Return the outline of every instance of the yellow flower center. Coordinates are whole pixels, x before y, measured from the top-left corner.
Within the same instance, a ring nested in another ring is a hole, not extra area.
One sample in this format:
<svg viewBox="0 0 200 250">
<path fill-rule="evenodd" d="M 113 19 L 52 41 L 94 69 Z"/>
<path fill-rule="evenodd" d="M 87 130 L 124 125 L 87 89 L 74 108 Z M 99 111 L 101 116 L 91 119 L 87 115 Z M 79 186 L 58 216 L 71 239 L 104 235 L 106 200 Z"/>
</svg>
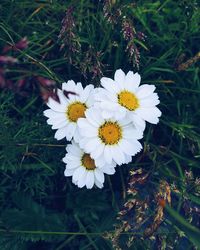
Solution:
<svg viewBox="0 0 200 250">
<path fill-rule="evenodd" d="M 94 160 L 91 158 L 89 154 L 84 153 L 84 155 L 82 157 L 81 161 L 83 166 L 88 170 L 94 170 L 96 168 Z"/>
<path fill-rule="evenodd" d="M 71 104 L 70 104 L 67 109 L 66 114 L 68 118 L 71 122 L 77 122 L 78 119 L 82 117 L 85 117 L 85 111 L 87 108 L 85 104 L 80 102 L 75 102 Z"/>
<path fill-rule="evenodd" d="M 103 143 L 107 145 L 112 145 L 117 144 L 122 137 L 122 130 L 118 123 L 116 122 L 112 122 L 108 121 L 110 122 L 105 122 L 104 124 L 100 126 L 98 130 L 98 134 Z"/>
<path fill-rule="evenodd" d="M 123 91 L 118 94 L 118 103 L 129 110 L 133 111 L 134 110 L 138 108 L 139 106 L 139 101 L 137 97 L 132 93 L 126 90 Z"/>
</svg>

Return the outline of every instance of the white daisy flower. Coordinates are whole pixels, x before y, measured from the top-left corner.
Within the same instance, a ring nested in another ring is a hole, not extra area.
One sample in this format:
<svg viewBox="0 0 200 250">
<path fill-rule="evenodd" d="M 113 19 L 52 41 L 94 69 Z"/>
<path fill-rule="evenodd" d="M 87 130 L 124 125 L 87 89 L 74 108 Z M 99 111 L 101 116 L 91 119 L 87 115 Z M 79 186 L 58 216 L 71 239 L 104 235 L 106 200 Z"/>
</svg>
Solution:
<svg viewBox="0 0 200 250">
<path fill-rule="evenodd" d="M 115 173 L 115 168 L 116 164 L 115 163 L 104 165 L 103 167 L 99 168 L 93 158 L 91 158 L 90 154 L 84 152 L 79 146 L 79 145 L 72 141 L 72 144 L 67 145 L 66 149 L 67 153 L 63 159 L 63 162 L 66 163 L 66 168 L 64 172 L 65 177 L 66 176 L 72 176 L 72 182 L 80 188 L 84 187 L 85 186 L 89 189 L 90 189 L 95 185 L 99 188 L 103 188 L 104 178 L 104 173 L 111 175 Z"/>
<path fill-rule="evenodd" d="M 80 118 L 78 121 L 78 126 L 82 137 L 79 142 L 81 148 L 83 148 L 85 152 L 90 154 L 91 156 L 100 167 L 106 164 L 104 163 L 112 164 L 113 161 L 119 165 L 130 162 L 133 156 L 137 153 L 142 149 L 142 145 L 137 141 L 143 137 L 143 132 L 135 128 L 131 122 L 127 119 L 116 119 L 116 117 L 105 119 L 102 114 L 102 110 L 97 107 L 92 107 L 85 112 L 86 118 Z"/>
<path fill-rule="evenodd" d="M 160 103 L 158 96 L 154 91 L 156 86 L 146 84 L 139 86 L 141 79 L 140 75 L 131 71 L 128 72 L 127 75 L 120 69 L 115 71 L 114 80 L 113 80 L 104 76 L 101 80 L 101 85 L 105 88 L 99 88 L 95 98 L 99 103 L 100 107 L 104 110 L 103 115 L 106 119 L 114 115 L 118 118 L 122 118 L 126 116 L 130 118 L 134 124 L 136 126 L 142 130 L 146 129 L 145 128 L 145 121 L 153 124 L 157 124 L 161 115 L 160 110 L 155 106 Z"/>
<path fill-rule="evenodd" d="M 52 129 L 57 129 L 55 136 L 56 140 L 60 140 L 66 137 L 66 139 L 70 141 L 73 137 L 76 142 L 79 140 L 79 135 L 77 127 L 77 120 L 81 117 L 85 117 L 85 112 L 88 108 L 92 106 L 94 102 L 94 86 L 90 85 L 86 86 L 84 90 L 82 85 L 79 81 L 76 85 L 74 81 L 71 80 L 66 83 L 64 82 L 62 85 L 62 91 L 58 88 L 58 94 L 60 101 L 60 103 L 57 102 L 50 97 L 47 104 L 50 109 L 44 110 L 44 115 L 49 118 L 46 122 L 50 125 L 52 125 Z M 76 95 L 69 94 L 68 99 L 63 93 L 64 89 L 66 91 L 74 92 Z"/>
</svg>

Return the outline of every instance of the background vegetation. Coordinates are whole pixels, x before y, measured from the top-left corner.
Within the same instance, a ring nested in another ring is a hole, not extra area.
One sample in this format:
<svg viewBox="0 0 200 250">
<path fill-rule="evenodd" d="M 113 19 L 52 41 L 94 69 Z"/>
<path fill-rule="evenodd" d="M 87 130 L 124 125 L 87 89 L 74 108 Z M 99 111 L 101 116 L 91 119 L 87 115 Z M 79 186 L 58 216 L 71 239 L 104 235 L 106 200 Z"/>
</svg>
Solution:
<svg viewBox="0 0 200 250">
<path fill-rule="evenodd" d="M 0 179 L 0 250 L 24 250 L 42 249 L 46 250 L 83 249 L 193 249 L 200 248 L 200 196 L 199 162 L 200 154 L 200 133 L 199 125 L 200 115 L 199 42 L 199 27 L 200 13 L 197 1 L 174 0 L 164 0 L 156 1 L 150 0 L 126 1 L 108 0 L 104 1 L 48 0 L 35 1 L 21 0 L 1 0 L 0 6 Z M 65 153 L 66 140 L 57 142 L 53 137 L 53 133 L 42 113 L 46 106 L 44 101 L 49 96 L 55 83 L 59 87 L 63 81 L 71 79 L 81 82 L 85 85 L 92 83 L 98 87 L 101 75 L 112 77 L 117 68 L 121 68 L 126 72 L 130 70 L 137 71 L 142 75 L 142 83 L 155 84 L 161 101 L 159 107 L 163 113 L 160 123 L 156 126 L 148 125 L 142 143 L 145 149 L 133 158 L 133 162 L 126 166 L 118 167 L 115 176 L 107 177 L 104 189 L 81 190 L 72 184 L 70 178 L 65 178 L 63 174 L 65 166 L 61 161 Z"/>
</svg>

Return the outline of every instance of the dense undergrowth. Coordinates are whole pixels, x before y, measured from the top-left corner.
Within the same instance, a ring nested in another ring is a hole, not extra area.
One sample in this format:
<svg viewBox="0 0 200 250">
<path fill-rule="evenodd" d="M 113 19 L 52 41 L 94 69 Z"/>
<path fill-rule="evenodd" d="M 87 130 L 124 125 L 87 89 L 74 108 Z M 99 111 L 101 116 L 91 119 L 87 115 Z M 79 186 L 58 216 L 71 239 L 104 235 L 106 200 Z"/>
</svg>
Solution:
<svg viewBox="0 0 200 250">
<path fill-rule="evenodd" d="M 199 125 L 200 115 L 199 42 L 199 26 L 200 14 L 197 1 L 170 0 L 156 1 L 50 1 L 2 0 L 0 4 L 0 160 L 0 250 L 42 249 L 46 250 L 83 249 L 173 249 L 197 249 L 200 245 L 200 233 L 199 229 L 200 217 L 200 182 L 199 176 L 200 140 Z M 118 168 L 115 176 L 108 177 L 102 190 L 79 189 L 71 183 L 70 179 L 63 176 L 65 165 L 61 160 L 65 154 L 66 140 L 56 141 L 43 115 L 43 111 L 46 107 L 44 100 L 51 92 L 48 83 L 60 86 L 62 82 L 71 79 L 82 82 L 85 86 L 90 83 L 99 86 L 99 80 L 103 75 L 112 78 L 115 70 L 121 68 L 126 72 L 132 70 L 141 74 L 143 83 L 155 84 L 161 101 L 159 107 L 162 112 L 160 123 L 154 127 L 148 124 L 142 143 L 144 147 L 143 151 L 134 157 L 132 163 Z M 25 37 L 28 43 L 23 46 L 15 45 Z M 10 63 L 8 56 L 12 56 Z"/>
</svg>

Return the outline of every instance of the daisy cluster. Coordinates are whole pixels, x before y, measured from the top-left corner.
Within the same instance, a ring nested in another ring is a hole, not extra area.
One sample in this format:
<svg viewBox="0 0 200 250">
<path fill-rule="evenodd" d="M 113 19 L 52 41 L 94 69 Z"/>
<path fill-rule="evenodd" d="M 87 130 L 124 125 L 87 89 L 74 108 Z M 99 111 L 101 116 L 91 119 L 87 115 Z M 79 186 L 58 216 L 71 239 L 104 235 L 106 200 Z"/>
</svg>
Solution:
<svg viewBox="0 0 200 250">
<path fill-rule="evenodd" d="M 130 71 L 126 74 L 120 69 L 115 72 L 114 80 L 106 77 L 101 78 L 101 87 L 96 88 L 92 85 L 87 85 L 84 89 L 80 82 L 76 83 L 71 80 L 62 84 L 62 90 L 58 89 L 58 95 L 60 102 L 57 102 L 50 97 L 47 103 L 49 109 L 44 111 L 44 115 L 48 118 L 47 123 L 53 127 L 51 128 L 56 130 L 55 137 L 58 140 L 65 139 L 72 142 L 66 146 L 66 154 L 62 161 L 67 165 L 63 175 L 72 177 L 72 182 L 80 188 L 85 186 L 90 190 L 94 185 L 102 189 L 104 181 L 104 174 L 111 175 L 115 173 L 115 169 L 117 165 L 127 164 L 132 161 L 132 156 L 141 151 L 143 145 L 137 140 L 142 139 L 146 124 L 146 122 L 157 124 L 161 115 L 160 110 L 155 106 L 160 103 L 158 96 L 155 92 L 155 86 L 146 84 L 140 85 L 141 78 L 139 74 Z M 66 91 L 71 94 L 67 97 L 63 94 Z"/>
</svg>

